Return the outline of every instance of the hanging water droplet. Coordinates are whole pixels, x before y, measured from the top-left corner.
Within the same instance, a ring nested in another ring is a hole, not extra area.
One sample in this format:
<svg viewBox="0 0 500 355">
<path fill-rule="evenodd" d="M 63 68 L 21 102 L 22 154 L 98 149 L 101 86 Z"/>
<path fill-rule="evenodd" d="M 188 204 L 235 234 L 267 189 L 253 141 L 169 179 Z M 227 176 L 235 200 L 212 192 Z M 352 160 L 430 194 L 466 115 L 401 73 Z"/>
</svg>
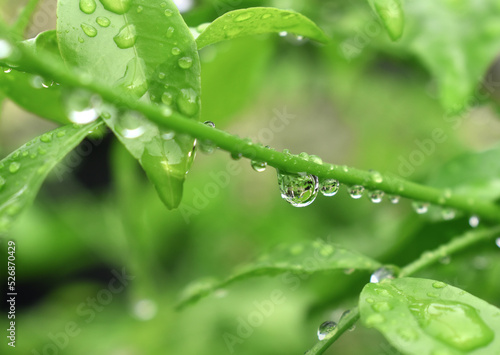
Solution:
<svg viewBox="0 0 500 355">
<path fill-rule="evenodd" d="M 22 165 L 18 162 L 13 162 L 9 165 L 9 169 L 10 173 L 14 174 L 14 173 L 18 172 L 21 166 Z"/>
<path fill-rule="evenodd" d="M 79 6 L 81 11 L 85 13 L 86 14 L 92 14 L 96 9 L 96 5 L 95 0 L 80 0 Z"/>
<path fill-rule="evenodd" d="M 33 76 L 30 81 L 30 85 L 35 89 L 40 89 L 44 87 L 44 79 L 40 76 Z"/>
<path fill-rule="evenodd" d="M 119 117 L 119 125 L 118 130 L 121 135 L 125 138 L 130 139 L 135 139 L 142 136 L 145 132 L 144 120 L 146 120 L 142 114 L 138 112 L 131 111 L 127 111 Z"/>
<path fill-rule="evenodd" d="M 320 325 L 317 331 L 317 336 L 320 341 L 326 338 L 326 336 L 330 334 L 337 329 L 337 325 L 335 322 L 331 321 L 326 321 Z"/>
<path fill-rule="evenodd" d="M 372 191 L 369 193 L 369 197 L 372 202 L 377 204 L 381 202 L 382 202 L 383 196 L 384 196 L 384 192 L 380 190 L 374 190 L 376 191 Z"/>
<path fill-rule="evenodd" d="M 110 26 L 111 22 L 107 17 L 99 16 L 98 18 L 97 16 L 96 22 L 98 25 L 105 28 Z"/>
<path fill-rule="evenodd" d="M 194 116 L 199 110 L 199 98 L 194 89 L 182 89 L 180 94 L 177 100 L 177 104 L 179 109 L 181 113 L 187 116 Z"/>
<path fill-rule="evenodd" d="M 364 191 L 364 187 L 360 185 L 356 185 L 349 188 L 349 195 L 354 199 L 360 199 L 363 195 Z"/>
<path fill-rule="evenodd" d="M 179 59 L 178 62 L 179 67 L 183 69 L 188 69 L 192 67 L 193 62 L 192 58 L 188 57 L 183 57 Z"/>
<path fill-rule="evenodd" d="M 242 158 L 242 154 L 239 152 L 235 152 L 237 153 L 231 153 L 231 158 L 234 160 L 240 160 Z"/>
<path fill-rule="evenodd" d="M 319 191 L 319 184 L 318 179 L 316 176 L 308 174 L 288 174 L 277 171 L 278 175 L 278 184 L 280 189 L 281 197 L 290 204 L 295 207 L 304 207 L 313 203 L 317 196 Z"/>
<path fill-rule="evenodd" d="M 389 201 L 393 204 L 398 204 L 400 200 L 400 196 L 394 195 L 389 195 L 388 197 Z"/>
<path fill-rule="evenodd" d="M 251 167 L 257 172 L 263 172 L 265 171 L 267 166 L 267 162 L 263 161 L 256 160 L 252 160 L 251 163 Z"/>
<path fill-rule="evenodd" d="M 199 145 L 199 150 L 207 154 L 212 154 L 217 148 L 216 144 L 209 140 L 200 140 Z M 215 124 L 214 123 L 210 121 L 207 121 L 203 123 L 209 127 L 214 128 L 215 128 Z"/>
<path fill-rule="evenodd" d="M 59 138 L 64 137 L 66 135 L 66 131 L 62 130 L 61 130 L 57 132 L 56 136 Z"/>
<path fill-rule="evenodd" d="M 172 55 L 176 55 L 174 56 L 180 55 L 181 51 L 178 47 L 173 47 L 171 51 Z"/>
<path fill-rule="evenodd" d="M 110 11 L 119 15 L 123 14 L 129 11 L 131 4 L 132 0 L 100 0 L 106 10 Z"/>
<path fill-rule="evenodd" d="M 386 279 L 394 279 L 394 272 L 386 267 L 382 267 L 378 269 L 371 275 L 370 279 L 370 283 L 378 283 Z"/>
<path fill-rule="evenodd" d="M 137 37 L 136 34 L 136 28 L 134 24 L 127 24 L 121 28 L 119 32 L 113 39 L 116 44 L 119 48 L 124 49 L 130 48 L 135 45 Z"/>
<path fill-rule="evenodd" d="M 9 42 L 3 39 L 0 39 L 0 59 L 4 59 L 9 57 L 13 52 L 13 48 Z"/>
<path fill-rule="evenodd" d="M 320 191 L 324 196 L 328 196 L 328 197 L 336 195 L 340 188 L 340 184 L 338 180 L 334 179 L 322 179 L 319 183 L 319 187 Z"/>
<path fill-rule="evenodd" d="M 83 31 L 87 36 L 92 38 L 97 36 L 97 29 L 94 27 L 90 25 L 83 23 L 82 22 L 81 27 Z"/>
<path fill-rule="evenodd" d="M 478 216 L 474 215 L 469 218 L 469 225 L 473 228 L 474 228 L 478 227 L 480 220 Z"/>
<path fill-rule="evenodd" d="M 96 120 L 99 116 L 96 107 L 100 102 L 100 98 L 84 90 L 79 89 L 66 92 L 63 95 L 63 103 L 70 121 L 76 124 L 87 124 Z"/>
<path fill-rule="evenodd" d="M 427 213 L 429 206 L 429 204 L 424 202 L 416 201 L 415 200 L 412 204 L 413 209 L 414 209 L 417 214 L 423 214 Z"/>
<path fill-rule="evenodd" d="M 343 312 L 339 320 L 339 324 L 341 324 L 342 326 L 342 324 L 351 312 L 350 310 L 347 310 Z"/>
<path fill-rule="evenodd" d="M 279 36 L 282 37 L 286 37 L 288 34 L 288 32 L 286 31 L 281 31 L 283 32 L 279 32 Z"/>
<path fill-rule="evenodd" d="M 451 220 L 455 218 L 455 210 L 454 210 L 450 208 L 444 208 L 446 209 L 442 209 L 441 214 L 443 219 L 446 220 Z"/>
</svg>

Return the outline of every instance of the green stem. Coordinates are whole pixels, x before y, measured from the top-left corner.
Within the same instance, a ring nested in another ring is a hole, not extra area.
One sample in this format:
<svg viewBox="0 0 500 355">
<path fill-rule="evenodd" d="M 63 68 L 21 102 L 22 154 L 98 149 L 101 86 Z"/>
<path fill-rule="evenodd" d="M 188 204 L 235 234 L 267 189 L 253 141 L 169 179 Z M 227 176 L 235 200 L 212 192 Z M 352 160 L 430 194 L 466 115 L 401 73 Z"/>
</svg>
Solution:
<svg viewBox="0 0 500 355">
<path fill-rule="evenodd" d="M 12 26 L 11 30 L 15 36 L 19 39 L 24 39 L 24 32 L 29 24 L 31 19 L 31 17 L 37 8 L 39 0 L 30 0 L 22 10 L 13 26 Z"/>
<path fill-rule="evenodd" d="M 86 74 L 77 74 L 41 56 L 35 56 L 21 46 L 17 46 L 23 61 L 16 63 L 30 68 L 40 75 L 50 78 L 62 84 L 86 89 L 101 96 L 104 100 L 116 105 L 140 112 L 157 124 L 180 133 L 185 133 L 202 140 L 209 140 L 222 149 L 235 154 L 240 154 L 247 158 L 266 162 L 277 169 L 291 173 L 297 173 L 306 172 L 324 179 L 336 179 L 347 185 L 361 185 L 370 190 L 380 190 L 386 193 L 405 197 L 414 200 L 423 201 L 437 205 L 449 207 L 471 214 L 476 214 L 485 220 L 500 221 L 500 207 L 493 203 L 465 195 L 453 194 L 448 191 L 417 184 L 391 175 L 381 175 L 377 173 L 325 163 L 317 163 L 292 155 L 265 148 L 260 144 L 256 144 L 223 131 L 211 128 L 204 124 L 187 118 L 176 112 L 167 114 L 161 107 L 135 100 L 130 100 L 115 88 L 111 88 Z"/>
</svg>

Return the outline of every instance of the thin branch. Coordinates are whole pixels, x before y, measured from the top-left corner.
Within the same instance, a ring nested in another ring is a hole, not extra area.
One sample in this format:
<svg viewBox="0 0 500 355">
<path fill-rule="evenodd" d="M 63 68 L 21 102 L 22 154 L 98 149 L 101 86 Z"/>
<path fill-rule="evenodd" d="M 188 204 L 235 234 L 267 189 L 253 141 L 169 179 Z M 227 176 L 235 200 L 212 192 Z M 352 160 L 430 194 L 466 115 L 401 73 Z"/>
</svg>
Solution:
<svg viewBox="0 0 500 355">
<path fill-rule="evenodd" d="M 319 164 L 297 156 L 279 152 L 219 130 L 207 126 L 202 123 L 187 118 L 176 112 L 166 112 L 164 108 L 136 100 L 131 100 L 115 88 L 110 87 L 87 74 L 78 74 L 73 71 L 59 65 L 54 61 L 47 60 L 44 56 L 35 56 L 21 46 L 17 46 L 21 59 L 14 64 L 27 67 L 38 74 L 69 86 L 83 88 L 99 95 L 106 101 L 116 105 L 140 112 L 157 124 L 180 133 L 184 133 L 203 140 L 210 140 L 220 148 L 234 154 L 240 154 L 247 158 L 266 162 L 271 166 L 290 173 L 306 173 L 315 175 L 321 178 L 336 179 L 347 185 L 361 185 L 370 190 L 381 190 L 388 194 L 396 195 L 441 206 L 451 207 L 464 212 L 477 215 L 485 220 L 500 222 L 500 207 L 490 202 L 464 195 L 454 194 L 449 191 L 418 184 L 390 175 L 381 175 L 377 173 L 325 163 Z M 9 35 L 7 31 L 0 29 L 0 34 Z"/>
</svg>

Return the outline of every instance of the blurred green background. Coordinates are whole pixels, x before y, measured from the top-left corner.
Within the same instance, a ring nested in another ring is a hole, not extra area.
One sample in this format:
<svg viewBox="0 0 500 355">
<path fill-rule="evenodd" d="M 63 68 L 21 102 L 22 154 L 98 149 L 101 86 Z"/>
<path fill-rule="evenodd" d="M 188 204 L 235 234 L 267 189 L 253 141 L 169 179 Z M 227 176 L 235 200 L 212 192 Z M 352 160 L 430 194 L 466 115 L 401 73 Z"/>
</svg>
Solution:
<svg viewBox="0 0 500 355">
<path fill-rule="evenodd" d="M 167 211 L 137 164 L 110 135 L 85 142 L 91 153 L 75 153 L 65 162 L 71 172 L 53 174 L 44 185 L 34 205 L 18 220 L 11 237 L 17 244 L 18 326 L 16 351 L 21 354 L 93 354 L 97 355 L 170 354 L 301 354 L 315 343 L 317 326 L 326 320 L 336 321 L 344 311 L 356 305 L 357 297 L 370 275 L 361 272 L 315 275 L 290 286 L 279 278 L 258 278 L 238 283 L 179 312 L 173 309 L 183 289 L 196 280 L 212 277 L 222 278 L 279 243 L 321 239 L 335 242 L 386 263 L 405 265 L 425 250 L 432 248 L 470 228 L 465 215 L 448 222 L 414 214 L 409 202 L 372 204 L 368 198 L 350 200 L 344 186 L 335 198 L 319 197 L 313 205 L 298 210 L 280 199 L 274 168 L 257 174 L 246 160 L 237 161 L 236 174 L 229 174 L 230 155 L 220 150 L 209 156 L 199 153 L 186 182 L 183 203 L 178 211 Z M 327 47 L 293 37 L 261 36 L 226 42 L 202 50 L 203 120 L 214 121 L 217 127 L 276 148 L 319 155 L 324 161 L 401 175 L 401 165 L 419 146 L 414 142 L 429 139 L 434 128 L 442 129 L 448 137 L 406 177 L 424 183 L 442 164 L 464 152 L 494 148 L 500 136 L 494 93 L 482 106 L 471 107 L 452 123 L 439 100 L 438 86 L 427 64 L 404 45 L 392 44 L 365 1 L 311 1 L 289 0 L 261 1 L 199 0 L 184 15 L 190 27 L 211 21 L 228 10 L 261 5 L 293 9 L 311 17 L 334 40 Z M 474 247 L 417 275 L 449 282 L 499 307 L 500 251 L 490 243 Z M 27 113 L 7 100 L 3 104 L 0 125 L 0 156 L 5 156 L 24 142 L 56 126 Z M 399 354 L 379 334 L 358 324 L 329 349 L 330 354 Z M 246 337 L 239 336 L 240 326 L 278 288 L 285 297 Z M 28 32 L 28 37 L 55 26 L 55 1 L 44 1 Z M 5 20 L 13 19 L 20 5 L 4 0 L 0 2 Z M 114 293 L 110 282 L 124 271 L 134 279 Z M 287 113 L 290 122 L 277 130 L 271 122 Z M 493 62 L 488 75 L 496 75 Z M 358 43 L 353 47 L 346 49 L 346 43 Z"/>
</svg>

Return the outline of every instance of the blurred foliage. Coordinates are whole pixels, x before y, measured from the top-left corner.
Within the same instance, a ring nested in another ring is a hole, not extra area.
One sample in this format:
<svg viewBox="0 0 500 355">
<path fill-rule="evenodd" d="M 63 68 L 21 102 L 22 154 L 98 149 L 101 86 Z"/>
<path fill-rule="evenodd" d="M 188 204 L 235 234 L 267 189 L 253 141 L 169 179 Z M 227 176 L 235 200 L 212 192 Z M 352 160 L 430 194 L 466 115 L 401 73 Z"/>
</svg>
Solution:
<svg viewBox="0 0 500 355">
<path fill-rule="evenodd" d="M 384 263 L 404 265 L 424 251 L 437 246 L 468 229 L 467 216 L 450 221 L 436 221 L 412 214 L 409 203 L 372 205 L 367 198 L 357 202 L 349 198 L 344 187 L 334 199 L 320 196 L 312 206 L 297 210 L 280 199 L 273 168 L 257 175 L 245 160 L 233 162 L 225 152 L 198 156 L 186 180 L 184 198 L 179 210 L 167 211 L 133 158 L 108 136 L 103 144 L 92 144 L 92 154 L 74 157 L 84 162 L 61 182 L 53 175 L 44 185 L 38 199 L 16 224 L 11 239 L 16 240 L 20 302 L 18 309 L 19 337 L 16 350 L 21 354 L 42 353 L 58 342 L 57 354 L 231 354 L 225 334 L 238 335 L 239 328 L 275 290 L 281 291 L 283 300 L 240 342 L 232 343 L 235 354 L 301 354 L 316 341 L 316 327 L 325 320 L 337 320 L 345 309 L 353 307 L 370 274 L 362 271 L 347 273 L 340 271 L 300 279 L 294 284 L 283 283 L 280 278 L 260 278 L 239 282 L 179 312 L 173 309 L 183 289 L 194 280 L 207 277 L 224 278 L 276 245 L 321 239 L 350 248 Z M 204 0 L 184 15 L 190 27 L 211 21 L 226 11 L 260 5 L 294 9 L 313 19 L 333 40 L 327 47 L 293 37 L 263 36 L 244 38 L 206 48 L 200 53 L 202 62 L 202 119 L 215 122 L 217 127 L 262 141 L 276 148 L 319 155 L 326 161 L 400 175 L 416 150 L 425 158 L 412 165 L 407 178 L 420 182 L 435 173 L 444 162 L 477 148 L 493 148 L 500 137 L 500 128 L 489 102 L 480 110 L 468 105 L 468 97 L 498 52 L 491 0 L 460 4 L 450 1 L 425 2 L 403 1 L 408 25 L 399 43 L 390 42 L 366 1 L 238 1 Z M 485 242 L 417 275 L 451 283 L 499 307 L 500 250 Z M 377 332 L 359 325 L 331 347 L 330 354 L 398 354 Z M 124 267 L 135 278 L 109 300 L 109 284 Z M 29 123 L 25 113 L 5 106 L 2 128 L 19 121 Z M 448 137 L 426 154 L 418 143 L 430 140 L 434 129 L 440 129 Z M 272 120 L 284 111 L 294 116 L 281 130 L 272 131 Z M 457 101 L 468 109 L 459 116 L 448 116 L 448 109 Z M 76 323 L 80 332 L 76 336 L 62 335 L 70 321 Z M 465 72 L 453 71 L 457 61 L 464 64 Z M 100 297 L 96 309 L 87 303 Z M 271 129 L 272 135 L 263 133 L 264 128 Z M 484 52 L 475 47 L 485 43 Z M 0 131 L 0 146 L 5 142 Z"/>
</svg>

